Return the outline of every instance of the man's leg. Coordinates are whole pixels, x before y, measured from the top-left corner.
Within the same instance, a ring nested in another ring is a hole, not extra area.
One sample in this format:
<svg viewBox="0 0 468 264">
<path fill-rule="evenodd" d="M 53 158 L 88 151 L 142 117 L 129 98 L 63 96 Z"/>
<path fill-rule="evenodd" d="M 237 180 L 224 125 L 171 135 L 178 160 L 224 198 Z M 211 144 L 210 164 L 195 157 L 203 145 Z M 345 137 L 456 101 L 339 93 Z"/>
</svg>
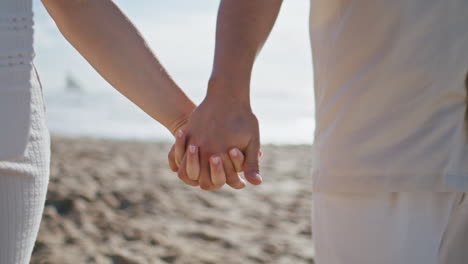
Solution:
<svg viewBox="0 0 468 264">
<path fill-rule="evenodd" d="M 456 211 L 462 195 L 458 193 L 414 192 L 398 193 L 336 193 L 318 192 L 313 194 L 313 215 L 312 228 L 317 264 L 392 264 L 396 263 L 427 264 L 439 264 L 440 252 L 443 237 L 450 236 L 446 231 L 452 218 L 452 213 Z"/>
</svg>

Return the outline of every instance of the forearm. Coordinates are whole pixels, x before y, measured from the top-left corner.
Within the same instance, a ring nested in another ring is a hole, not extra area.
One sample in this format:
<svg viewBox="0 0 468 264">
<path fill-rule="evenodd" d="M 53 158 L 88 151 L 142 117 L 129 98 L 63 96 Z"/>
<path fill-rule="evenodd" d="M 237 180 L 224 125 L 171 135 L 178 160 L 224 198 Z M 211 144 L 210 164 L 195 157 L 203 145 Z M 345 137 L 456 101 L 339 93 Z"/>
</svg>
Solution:
<svg viewBox="0 0 468 264">
<path fill-rule="evenodd" d="M 134 26 L 111 0 L 41 0 L 65 37 L 97 71 L 103 77 L 115 88 L 150 115 L 172 131 L 191 114 L 195 106 L 190 100 L 169 76 L 150 49 L 145 41 Z"/>
<path fill-rule="evenodd" d="M 219 8 L 216 35 L 216 39 L 215 56 L 213 65 L 213 69 L 208 90 L 208 95 L 221 93 L 230 97 L 234 97 L 249 103 L 249 90 L 251 74 L 254 62 L 256 57 L 260 51 L 269 35 L 280 10 L 282 0 L 222 0 Z"/>
</svg>

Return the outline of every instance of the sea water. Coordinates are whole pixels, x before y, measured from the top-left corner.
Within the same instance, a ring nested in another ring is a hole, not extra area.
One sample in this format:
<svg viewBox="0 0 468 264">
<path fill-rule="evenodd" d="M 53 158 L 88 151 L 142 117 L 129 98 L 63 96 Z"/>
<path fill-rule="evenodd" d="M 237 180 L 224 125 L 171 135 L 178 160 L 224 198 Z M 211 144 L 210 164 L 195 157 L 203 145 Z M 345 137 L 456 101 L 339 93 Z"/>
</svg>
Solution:
<svg viewBox="0 0 468 264">
<path fill-rule="evenodd" d="M 172 141 L 173 137 L 166 129 L 121 95 L 111 89 L 96 92 L 54 91 L 46 92 L 46 97 L 49 126 L 52 134 L 68 136 L 80 136 L 100 138 Z M 311 105 L 312 98 L 295 94 L 290 91 L 291 95 L 279 93 L 275 95 L 259 89 L 258 98 L 254 98 L 252 104 L 253 109 L 258 118 L 260 123 L 262 143 L 293 144 L 311 144 L 313 139 L 314 120 Z"/>
</svg>

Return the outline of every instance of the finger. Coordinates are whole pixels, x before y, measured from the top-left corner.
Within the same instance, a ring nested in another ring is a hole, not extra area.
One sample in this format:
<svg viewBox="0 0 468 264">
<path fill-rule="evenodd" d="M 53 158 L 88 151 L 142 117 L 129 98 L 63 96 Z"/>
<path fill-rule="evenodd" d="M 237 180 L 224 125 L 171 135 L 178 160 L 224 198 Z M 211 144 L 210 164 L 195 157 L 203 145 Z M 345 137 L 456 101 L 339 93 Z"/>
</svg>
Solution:
<svg viewBox="0 0 468 264">
<path fill-rule="evenodd" d="M 177 166 L 181 166 L 180 165 L 185 153 L 186 143 L 186 135 L 183 130 L 180 130 L 180 129 L 176 132 L 175 151 L 175 161 Z"/>
<path fill-rule="evenodd" d="M 186 165 L 187 161 L 185 156 L 182 161 L 178 171 L 177 172 L 179 179 L 180 179 L 185 183 L 188 185 L 193 186 L 198 186 L 198 182 L 196 181 L 194 181 L 188 178 L 186 170 Z"/>
<path fill-rule="evenodd" d="M 210 166 L 209 161 L 210 155 L 209 157 L 208 153 L 203 152 L 201 148 L 199 148 L 200 171 L 199 178 L 198 182 L 202 190 L 210 190 L 214 189 L 214 187 L 211 181 L 210 172 Z"/>
<path fill-rule="evenodd" d="M 170 152 L 168 154 L 168 158 L 169 166 L 173 172 L 177 172 L 178 168 L 178 167 L 175 161 L 175 146 L 174 144 L 171 148 Z"/>
<path fill-rule="evenodd" d="M 251 184 L 258 185 L 262 183 L 262 179 L 260 175 L 259 166 L 259 155 L 258 155 L 260 147 L 259 139 L 255 139 L 250 142 L 250 143 L 247 148 L 246 152 L 246 156 L 243 168 L 244 170 L 244 175 L 247 181 L 249 181 Z"/>
<path fill-rule="evenodd" d="M 198 147 L 194 145 L 189 145 L 187 155 L 186 153 L 187 159 L 187 172 L 188 178 L 194 181 L 197 181 L 199 177 L 200 169 Z"/>
<path fill-rule="evenodd" d="M 232 148 L 229 152 L 229 155 L 236 172 L 240 173 L 241 172 L 243 171 L 243 164 L 245 160 L 245 156 L 244 155 L 240 150 L 236 148 Z M 258 155 L 260 159 L 263 155 L 263 151 L 259 151 Z"/>
<path fill-rule="evenodd" d="M 229 152 L 229 155 L 233 165 L 236 172 L 240 173 L 243 169 L 244 159 L 245 158 L 243 154 L 240 150 L 236 148 L 232 148 Z"/>
<path fill-rule="evenodd" d="M 246 185 L 245 181 L 241 178 L 234 167 L 232 160 L 226 155 L 225 156 L 224 160 L 223 158 L 224 171 L 226 175 L 226 183 L 230 186 L 235 189 L 241 189 L 245 187 Z M 240 163 L 242 167 L 243 159 L 243 155 L 242 155 Z"/>
<path fill-rule="evenodd" d="M 210 159 L 210 167 L 211 181 L 216 189 L 222 187 L 226 182 L 226 175 L 224 169 L 223 163 L 221 157 L 218 155 L 213 155 Z"/>
</svg>

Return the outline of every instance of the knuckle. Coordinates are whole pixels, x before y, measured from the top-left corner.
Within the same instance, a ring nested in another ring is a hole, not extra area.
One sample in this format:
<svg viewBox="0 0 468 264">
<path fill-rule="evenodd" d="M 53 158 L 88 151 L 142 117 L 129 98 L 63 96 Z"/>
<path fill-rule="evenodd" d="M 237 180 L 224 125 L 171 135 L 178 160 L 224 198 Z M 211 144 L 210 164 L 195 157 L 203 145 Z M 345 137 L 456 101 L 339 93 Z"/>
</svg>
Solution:
<svg viewBox="0 0 468 264">
<path fill-rule="evenodd" d="M 224 179 L 214 179 L 213 182 L 214 187 L 219 188 L 221 187 L 226 183 Z"/>
<path fill-rule="evenodd" d="M 202 190 L 206 190 L 207 191 L 211 190 L 212 186 L 210 184 L 204 183 L 200 183 L 200 187 Z"/>
<path fill-rule="evenodd" d="M 179 178 L 180 179 L 185 182 L 187 178 L 185 172 L 182 170 L 178 170 L 177 174 Z"/>
<path fill-rule="evenodd" d="M 204 190 L 205 191 L 211 191 L 211 186 L 209 187 L 205 185 L 201 185 L 200 183 L 200 189 Z"/>
<path fill-rule="evenodd" d="M 241 181 L 237 179 L 235 180 L 231 180 L 227 182 L 228 185 L 235 189 L 242 189 L 243 187 L 241 182 L 239 182 Z"/>
<path fill-rule="evenodd" d="M 177 174 L 177 175 L 179 179 L 185 182 L 185 180 L 181 175 L 179 171 Z"/>
<path fill-rule="evenodd" d="M 242 183 L 240 182 L 236 182 L 238 183 L 231 184 L 230 186 L 235 189 L 242 189 L 246 186 L 242 185 Z"/>
<path fill-rule="evenodd" d="M 215 191 L 221 189 L 222 186 L 218 186 L 220 187 L 216 186 L 214 187 L 209 191 Z"/>
<path fill-rule="evenodd" d="M 197 186 L 198 184 L 199 183 L 190 180 L 190 179 L 179 176 L 180 180 L 186 184 L 192 186 Z"/>
<path fill-rule="evenodd" d="M 189 184 L 187 185 L 194 186 L 198 186 L 198 183 L 193 181 L 189 181 L 185 183 Z"/>
</svg>

